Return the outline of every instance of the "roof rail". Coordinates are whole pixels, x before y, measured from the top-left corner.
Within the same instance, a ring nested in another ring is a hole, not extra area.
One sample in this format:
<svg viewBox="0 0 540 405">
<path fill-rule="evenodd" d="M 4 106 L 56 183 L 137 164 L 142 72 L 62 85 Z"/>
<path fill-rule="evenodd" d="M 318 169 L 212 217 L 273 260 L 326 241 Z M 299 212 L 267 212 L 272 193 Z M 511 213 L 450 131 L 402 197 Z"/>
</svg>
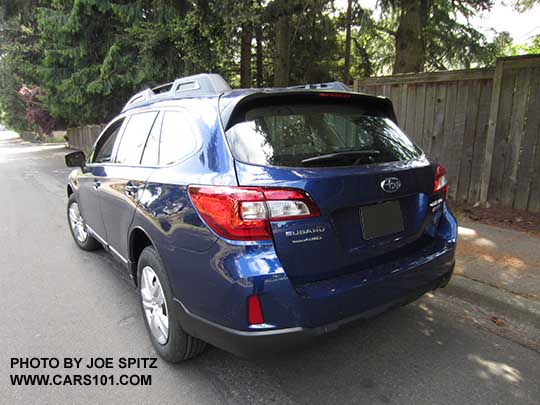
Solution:
<svg viewBox="0 0 540 405">
<path fill-rule="evenodd" d="M 334 81 L 336 82 L 331 82 L 311 84 L 292 86 L 286 88 L 290 89 L 306 89 L 329 90 L 342 91 L 351 92 L 350 88 L 342 82 Z"/>
<path fill-rule="evenodd" d="M 174 97 L 174 98 L 201 95 L 216 95 L 231 89 L 225 80 L 218 74 L 208 73 L 206 74 L 199 74 L 182 78 L 179 78 L 172 82 L 155 87 L 151 89 L 146 89 L 138 93 L 131 97 L 124 107 L 122 112 L 153 99 L 164 99 Z"/>
</svg>

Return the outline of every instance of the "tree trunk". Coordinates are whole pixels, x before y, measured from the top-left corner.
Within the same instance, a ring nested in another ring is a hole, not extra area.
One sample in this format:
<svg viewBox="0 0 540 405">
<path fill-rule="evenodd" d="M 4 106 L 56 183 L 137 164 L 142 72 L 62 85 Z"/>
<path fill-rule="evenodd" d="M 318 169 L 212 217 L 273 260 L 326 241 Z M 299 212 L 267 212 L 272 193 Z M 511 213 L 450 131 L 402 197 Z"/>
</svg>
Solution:
<svg viewBox="0 0 540 405">
<path fill-rule="evenodd" d="M 352 0 L 348 0 L 347 6 L 346 21 L 346 27 L 345 50 L 345 56 L 343 76 L 343 82 L 348 85 L 350 81 L 350 68 L 351 46 L 351 36 L 352 14 Z"/>
<path fill-rule="evenodd" d="M 423 72 L 425 51 L 421 12 L 421 0 L 401 0 L 401 12 L 398 29 L 395 37 L 396 55 L 393 73 Z"/>
<path fill-rule="evenodd" d="M 258 27 L 255 34 L 256 38 L 256 83 L 257 87 L 262 87 L 263 83 L 263 49 L 262 40 L 263 42 L 262 28 Z"/>
<path fill-rule="evenodd" d="M 42 143 L 44 140 L 44 134 L 40 126 L 38 124 L 37 126 L 38 134 L 37 139 L 38 143 Z"/>
<path fill-rule="evenodd" d="M 252 27 L 247 24 L 242 26 L 241 46 L 240 81 L 240 86 L 243 88 L 248 88 L 252 87 L 251 63 L 252 53 L 252 49 L 251 45 L 252 39 Z"/>
<path fill-rule="evenodd" d="M 274 76 L 274 86 L 279 87 L 287 87 L 289 80 L 289 39 L 290 19 L 290 15 L 282 15 L 278 17 L 275 28 L 275 47 Z"/>
</svg>

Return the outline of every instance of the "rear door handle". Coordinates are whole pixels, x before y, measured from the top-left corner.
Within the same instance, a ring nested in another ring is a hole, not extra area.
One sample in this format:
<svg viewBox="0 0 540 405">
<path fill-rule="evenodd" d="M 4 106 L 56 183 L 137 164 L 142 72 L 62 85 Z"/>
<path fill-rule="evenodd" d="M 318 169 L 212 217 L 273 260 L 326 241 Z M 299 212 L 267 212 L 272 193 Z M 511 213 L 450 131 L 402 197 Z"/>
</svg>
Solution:
<svg viewBox="0 0 540 405">
<path fill-rule="evenodd" d="M 95 190 L 97 190 L 101 185 L 102 184 L 98 181 L 94 181 L 92 185 Z"/>
</svg>

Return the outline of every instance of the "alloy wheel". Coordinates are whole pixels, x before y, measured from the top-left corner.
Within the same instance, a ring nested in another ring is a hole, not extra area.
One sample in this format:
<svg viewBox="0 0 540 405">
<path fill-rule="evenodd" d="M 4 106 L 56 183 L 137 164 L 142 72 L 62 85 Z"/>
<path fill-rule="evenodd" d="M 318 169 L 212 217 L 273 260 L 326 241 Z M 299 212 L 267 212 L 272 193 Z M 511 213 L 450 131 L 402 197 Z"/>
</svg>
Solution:
<svg viewBox="0 0 540 405">
<path fill-rule="evenodd" d="M 69 208 L 69 217 L 70 225 L 74 235 L 78 242 L 83 243 L 87 240 L 88 234 L 84 220 L 82 217 L 77 203 L 73 202 Z"/>
<path fill-rule="evenodd" d="M 161 284 L 155 272 L 149 265 L 142 269 L 140 286 L 141 298 L 144 311 L 148 325 L 153 336 L 158 343 L 163 344 L 167 342 L 168 338 L 169 322 L 167 305 Z"/>
</svg>

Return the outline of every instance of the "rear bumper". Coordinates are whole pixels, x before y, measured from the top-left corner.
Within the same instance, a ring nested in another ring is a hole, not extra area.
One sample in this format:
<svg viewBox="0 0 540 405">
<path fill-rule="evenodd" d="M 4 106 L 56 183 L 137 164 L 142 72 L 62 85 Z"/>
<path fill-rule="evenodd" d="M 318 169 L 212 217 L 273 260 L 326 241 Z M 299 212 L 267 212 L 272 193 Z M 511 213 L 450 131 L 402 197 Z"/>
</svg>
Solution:
<svg viewBox="0 0 540 405">
<path fill-rule="evenodd" d="M 366 319 L 392 308 L 412 301 L 429 291 L 446 285 L 453 271 L 457 228 L 455 219 L 446 207 L 440 213 L 440 221 L 426 229 L 428 243 L 410 247 L 410 250 L 387 256 L 384 260 L 340 276 L 302 284 L 290 279 L 283 268 L 272 243 L 241 246 L 235 246 L 219 241 L 206 253 L 183 252 L 182 260 L 178 259 L 178 251 L 173 251 L 170 257 L 165 256 L 170 279 L 178 305 L 183 328 L 186 332 L 215 346 L 244 357 L 258 356 L 296 346 L 358 319 Z M 247 324 L 247 298 L 255 293 L 260 298 L 265 320 L 264 328 L 257 328 Z M 187 262 L 190 266 L 178 266 Z"/>
<path fill-rule="evenodd" d="M 176 300 L 184 330 L 191 335 L 201 339 L 217 347 L 239 356 L 248 358 L 259 357 L 299 346 L 311 342 L 316 337 L 333 331 L 344 325 L 357 321 L 372 318 L 390 309 L 413 302 L 424 294 L 435 289 L 446 286 L 453 272 L 454 263 L 453 261 L 446 271 L 442 276 L 398 298 L 349 317 L 330 323 L 315 327 L 297 327 L 260 331 L 246 331 L 236 330 L 210 321 L 190 312 L 180 301 Z"/>
</svg>

